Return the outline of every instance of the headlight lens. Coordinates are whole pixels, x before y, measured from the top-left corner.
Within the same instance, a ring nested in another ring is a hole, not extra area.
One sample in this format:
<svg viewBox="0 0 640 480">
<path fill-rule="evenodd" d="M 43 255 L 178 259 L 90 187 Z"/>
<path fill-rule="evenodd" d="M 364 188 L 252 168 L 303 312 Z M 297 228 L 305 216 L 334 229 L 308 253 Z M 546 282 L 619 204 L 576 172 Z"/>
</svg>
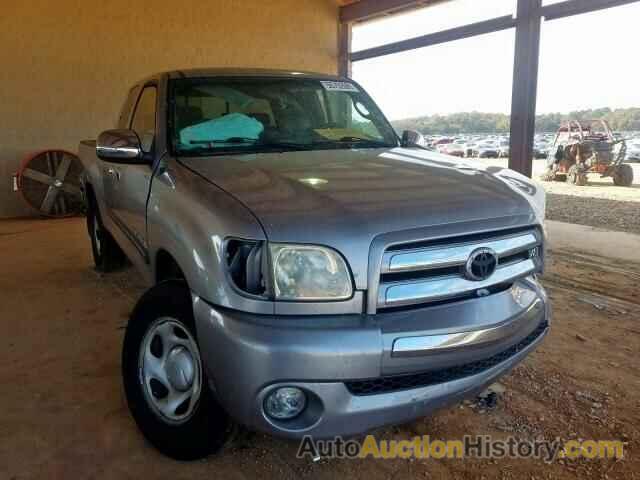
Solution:
<svg viewBox="0 0 640 480">
<path fill-rule="evenodd" d="M 317 246 L 281 244 L 269 244 L 272 261 L 275 300 L 296 300 L 301 301 L 324 300 L 338 300 L 350 298 L 352 294 L 352 284 L 350 274 L 343 258 L 336 252 L 328 248 Z"/>
</svg>

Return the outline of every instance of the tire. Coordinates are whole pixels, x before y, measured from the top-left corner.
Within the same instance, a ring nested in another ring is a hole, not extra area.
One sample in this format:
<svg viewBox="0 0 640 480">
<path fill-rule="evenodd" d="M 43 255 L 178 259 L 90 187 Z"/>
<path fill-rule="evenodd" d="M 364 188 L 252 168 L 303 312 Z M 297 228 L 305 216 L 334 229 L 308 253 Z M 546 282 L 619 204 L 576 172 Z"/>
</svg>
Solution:
<svg viewBox="0 0 640 480">
<path fill-rule="evenodd" d="M 556 173 L 555 178 L 554 176 L 554 181 L 561 182 L 567 182 L 567 174 L 565 173 Z"/>
<path fill-rule="evenodd" d="M 91 240 L 92 252 L 96 270 L 106 273 L 117 270 L 125 265 L 126 261 L 126 256 L 108 231 L 104 227 L 98 210 L 95 204 L 88 209 L 87 216 L 87 226 L 89 235 Z"/>
<path fill-rule="evenodd" d="M 540 175 L 540 180 L 545 182 L 549 182 L 554 180 L 555 178 L 555 173 L 552 168 L 548 169 L 544 172 L 544 173 Z"/>
<path fill-rule="evenodd" d="M 190 290 L 184 281 L 170 280 L 158 284 L 147 291 L 138 302 L 130 319 L 125 334 L 122 355 L 122 375 L 128 406 L 137 425 L 147 440 L 165 455 L 177 460 L 193 460 L 203 458 L 221 449 L 232 430 L 229 418 L 212 394 L 200 355 L 194 321 Z M 174 400 L 176 407 L 169 407 L 168 402 Z M 161 360 L 161 364 L 154 364 L 155 359 Z M 179 363 L 187 357 L 186 363 Z"/>
<path fill-rule="evenodd" d="M 628 187 L 632 185 L 633 181 L 634 174 L 633 169 L 630 165 L 624 164 L 620 164 L 614 172 L 613 177 L 614 184 L 617 186 L 623 186 Z"/>
<path fill-rule="evenodd" d="M 585 186 L 587 183 L 587 176 L 581 168 L 577 164 L 573 164 L 569 169 L 567 173 L 567 181 L 572 184 L 578 186 Z"/>
</svg>

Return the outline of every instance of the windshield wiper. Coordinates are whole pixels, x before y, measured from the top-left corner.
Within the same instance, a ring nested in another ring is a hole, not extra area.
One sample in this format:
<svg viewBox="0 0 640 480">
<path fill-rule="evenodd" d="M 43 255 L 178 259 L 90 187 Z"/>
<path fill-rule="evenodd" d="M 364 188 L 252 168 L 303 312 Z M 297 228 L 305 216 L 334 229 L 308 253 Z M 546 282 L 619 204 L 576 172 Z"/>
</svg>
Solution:
<svg viewBox="0 0 640 480">
<path fill-rule="evenodd" d="M 236 148 L 243 145 L 224 147 L 215 147 L 211 145 L 200 145 L 187 148 L 176 148 L 176 154 L 183 156 L 217 155 L 236 154 L 243 154 L 251 151 L 246 148 Z"/>
<path fill-rule="evenodd" d="M 251 146 L 262 148 L 291 149 L 300 149 L 307 150 L 311 147 L 310 143 L 306 144 L 294 142 L 284 142 L 280 141 L 268 142 L 263 142 L 253 138 L 239 137 L 232 137 L 222 140 L 217 139 L 215 140 L 191 140 L 189 144 L 198 145 L 198 148 L 203 148 L 207 145 L 228 144 L 251 144 Z"/>
<path fill-rule="evenodd" d="M 359 137 L 351 136 L 346 136 L 336 140 L 318 141 L 311 144 L 316 146 L 327 145 L 341 145 L 352 146 L 356 145 L 364 147 L 383 148 L 392 148 L 393 146 L 386 142 Z"/>
<path fill-rule="evenodd" d="M 195 154 L 200 155 L 204 154 L 209 155 L 244 154 L 264 152 L 278 152 L 308 150 L 312 149 L 311 144 L 306 144 L 291 142 L 274 142 L 262 143 L 255 139 L 251 139 L 240 137 L 231 137 L 233 138 L 222 140 L 193 141 L 189 142 L 194 146 L 178 149 L 179 154 L 184 155 Z"/>
<path fill-rule="evenodd" d="M 260 145 L 268 147 L 279 148 L 291 150 L 308 150 L 312 148 L 312 143 L 308 143 L 286 142 L 277 141 L 275 142 L 268 142 Z"/>
<path fill-rule="evenodd" d="M 257 139 L 242 137 L 230 137 L 223 140 L 218 139 L 206 140 L 191 140 L 189 143 L 194 146 L 180 149 L 181 154 L 186 155 L 193 153 L 199 154 L 208 153 L 214 154 L 219 153 L 249 153 L 260 150 L 291 151 L 304 151 L 313 150 L 320 147 L 345 146 L 352 147 L 355 145 L 363 147 L 384 148 L 394 147 L 388 143 L 359 137 L 343 137 L 338 140 L 316 141 L 309 143 L 304 143 L 281 141 L 276 141 L 263 143 Z M 220 147 L 221 144 L 229 147 Z"/>
<path fill-rule="evenodd" d="M 240 137 L 230 137 L 226 139 L 197 140 L 190 140 L 188 144 L 197 145 L 220 144 L 235 144 L 250 143 L 254 144 L 259 140 L 254 138 Z"/>
</svg>

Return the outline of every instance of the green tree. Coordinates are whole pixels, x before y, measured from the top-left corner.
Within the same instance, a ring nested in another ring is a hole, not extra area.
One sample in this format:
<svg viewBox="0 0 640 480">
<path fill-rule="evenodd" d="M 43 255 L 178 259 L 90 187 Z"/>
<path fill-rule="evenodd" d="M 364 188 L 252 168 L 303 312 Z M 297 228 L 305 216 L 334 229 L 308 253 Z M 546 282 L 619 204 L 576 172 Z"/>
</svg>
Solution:
<svg viewBox="0 0 640 480">
<path fill-rule="evenodd" d="M 463 112 L 445 115 L 432 115 L 394 121 L 392 123 L 398 132 L 408 129 L 418 131 L 426 135 L 445 135 L 479 133 L 509 133 L 510 119 L 509 115 L 498 113 L 487 113 L 475 112 Z M 616 131 L 640 131 L 640 108 L 611 109 L 607 107 L 603 108 L 583 110 L 566 113 L 551 113 L 536 116 L 536 132 L 555 132 L 562 121 L 570 119 L 582 120 L 593 119 L 606 119 L 610 124 L 612 129 Z"/>
</svg>

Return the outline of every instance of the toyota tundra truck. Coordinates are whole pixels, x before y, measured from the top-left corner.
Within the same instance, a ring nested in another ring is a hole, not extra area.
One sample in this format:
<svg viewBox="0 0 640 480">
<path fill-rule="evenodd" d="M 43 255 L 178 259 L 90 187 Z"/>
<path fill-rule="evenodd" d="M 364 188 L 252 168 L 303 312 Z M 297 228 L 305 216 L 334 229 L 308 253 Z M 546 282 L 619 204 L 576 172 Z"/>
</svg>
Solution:
<svg viewBox="0 0 640 480">
<path fill-rule="evenodd" d="M 409 130 L 399 136 L 362 86 L 347 78 L 294 71 L 204 69 L 167 72 L 152 76 L 131 87 L 115 128 L 79 145 L 79 155 L 86 170 L 82 182 L 87 205 L 87 225 L 96 268 L 103 273 L 122 267 L 128 258 L 150 286 L 134 308 L 123 340 L 122 373 L 128 406 L 143 435 L 162 452 L 178 460 L 199 458 L 219 450 L 235 425 L 288 438 L 354 436 L 380 426 L 406 422 L 474 395 L 518 364 L 540 343 L 550 327 L 550 305 L 539 279 L 545 261 L 544 192 L 528 178 L 515 172 L 428 151 L 420 134 Z"/>
</svg>

